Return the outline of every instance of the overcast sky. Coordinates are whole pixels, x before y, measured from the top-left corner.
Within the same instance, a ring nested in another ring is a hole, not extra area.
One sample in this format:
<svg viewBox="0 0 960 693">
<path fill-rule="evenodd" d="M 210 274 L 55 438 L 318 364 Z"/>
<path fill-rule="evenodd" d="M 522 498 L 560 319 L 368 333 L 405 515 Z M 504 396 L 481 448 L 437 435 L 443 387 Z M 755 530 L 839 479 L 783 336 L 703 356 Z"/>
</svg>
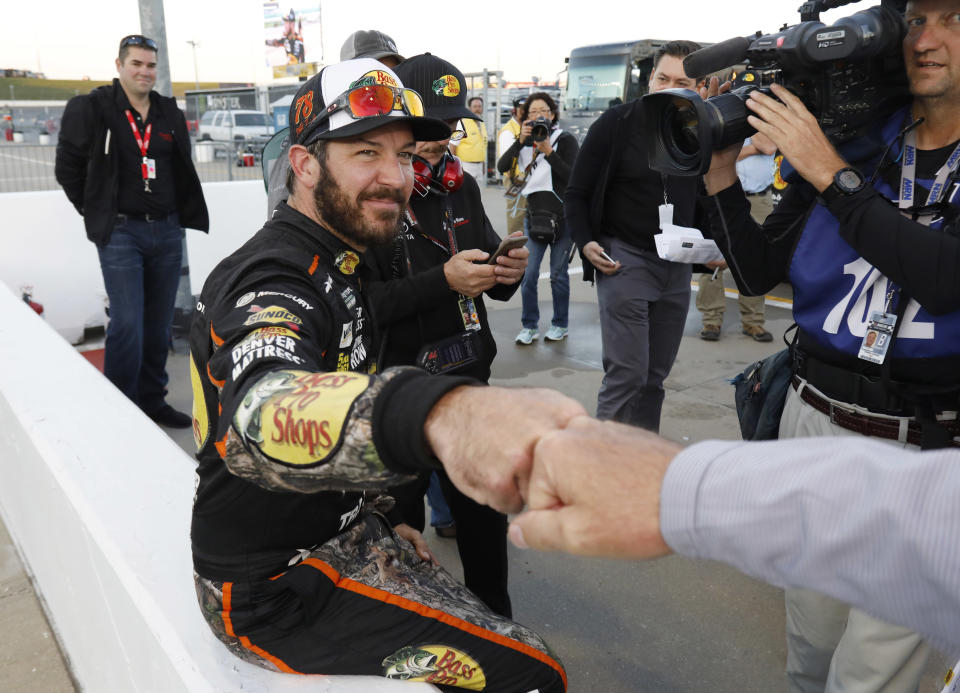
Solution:
<svg viewBox="0 0 960 693">
<path fill-rule="evenodd" d="M 382 0 L 329 0 L 322 4 L 324 62 L 337 62 L 341 44 L 354 30 L 375 28 L 390 34 L 406 57 L 428 51 L 453 62 L 464 72 L 502 69 L 508 81 L 528 81 L 533 74 L 550 81 L 564 68 L 564 58 L 576 46 L 648 38 L 716 41 L 757 31 L 774 32 L 785 22 L 797 23 L 800 0 L 739 1 L 627 2 L 620 0 L 584 0 L 579 3 L 493 0 L 486 2 L 386 2 Z M 120 36 L 141 31 L 137 0 L 104 0 L 95 3 L 72 0 L 47 0 L 39 5 L 19 0 L 4 3 L 0 26 L 0 67 L 41 70 L 50 78 L 75 79 L 109 79 L 115 75 L 113 64 Z M 271 76 L 264 53 L 263 3 L 253 0 L 218 3 L 193 0 L 166 0 L 164 12 L 173 81 L 194 81 L 194 62 L 189 40 L 198 41 L 197 60 L 200 81 L 270 82 Z M 825 19 L 836 19 L 875 3 L 862 2 L 827 13 Z M 307 61 L 320 60 L 319 46 L 308 46 Z"/>
</svg>

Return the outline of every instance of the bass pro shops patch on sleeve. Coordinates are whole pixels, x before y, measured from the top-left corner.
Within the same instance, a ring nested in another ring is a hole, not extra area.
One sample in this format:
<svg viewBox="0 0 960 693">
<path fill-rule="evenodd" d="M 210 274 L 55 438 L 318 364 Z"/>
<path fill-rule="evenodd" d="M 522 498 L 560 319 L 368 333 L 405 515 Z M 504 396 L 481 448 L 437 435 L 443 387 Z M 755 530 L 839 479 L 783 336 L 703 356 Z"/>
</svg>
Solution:
<svg viewBox="0 0 960 693">
<path fill-rule="evenodd" d="M 369 387 L 369 376 L 352 373 L 307 373 L 292 371 L 278 371 L 263 379 L 247 393 L 235 415 L 238 430 L 248 443 L 254 444 L 268 457 L 289 465 L 314 465 L 324 462 L 339 446 L 347 418 L 356 399 Z"/>
</svg>

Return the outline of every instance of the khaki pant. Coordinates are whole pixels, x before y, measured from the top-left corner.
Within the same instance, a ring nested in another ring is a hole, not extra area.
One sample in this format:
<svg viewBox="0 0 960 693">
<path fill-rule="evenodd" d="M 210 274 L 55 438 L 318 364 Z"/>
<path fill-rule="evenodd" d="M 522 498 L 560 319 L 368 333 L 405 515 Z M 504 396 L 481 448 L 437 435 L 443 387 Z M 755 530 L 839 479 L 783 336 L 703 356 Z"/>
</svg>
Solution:
<svg viewBox="0 0 960 693">
<path fill-rule="evenodd" d="M 920 636 L 906 628 L 881 621 L 858 609 L 810 590 L 793 588 L 785 590 L 787 653 L 786 674 L 790 693 L 916 693 L 930 650 Z M 830 422 L 830 417 L 802 401 L 792 386 L 788 391 L 780 428 L 780 439 L 814 436 L 859 435 Z M 888 441 L 892 446 L 913 449 L 917 446 Z"/>
<path fill-rule="evenodd" d="M 527 200 L 525 196 L 521 195 L 513 199 L 506 198 L 507 222 L 507 231 L 508 235 L 518 231 L 524 232 L 524 219 L 527 207 Z M 508 178 L 505 178 L 505 185 L 509 187 Z"/>
<path fill-rule="evenodd" d="M 704 273 L 699 276 L 699 289 L 696 299 L 696 307 L 702 314 L 703 325 L 722 326 L 725 307 L 725 298 L 723 280 L 723 270 L 719 270 L 714 280 L 711 273 Z M 743 327 L 763 327 L 765 322 L 764 311 L 764 296 L 753 297 L 745 296 L 741 293 L 738 300 L 741 319 Z"/>
</svg>

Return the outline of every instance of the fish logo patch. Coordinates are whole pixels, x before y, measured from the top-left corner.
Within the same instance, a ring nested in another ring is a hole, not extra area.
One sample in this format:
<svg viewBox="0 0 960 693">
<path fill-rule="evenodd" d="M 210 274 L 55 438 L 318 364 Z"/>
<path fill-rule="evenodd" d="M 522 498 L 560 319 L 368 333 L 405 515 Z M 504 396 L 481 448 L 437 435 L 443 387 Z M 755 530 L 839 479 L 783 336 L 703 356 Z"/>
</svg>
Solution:
<svg viewBox="0 0 960 693">
<path fill-rule="evenodd" d="M 459 95 L 461 90 L 459 81 L 454 75 L 445 75 L 432 82 L 432 89 L 435 94 L 439 96 L 455 97 Z"/>
<path fill-rule="evenodd" d="M 385 85 L 393 87 L 399 87 L 397 80 L 392 77 L 389 73 L 380 70 L 376 70 L 367 73 L 350 85 L 350 89 L 373 85 Z"/>
<path fill-rule="evenodd" d="M 335 260 L 335 265 L 342 274 L 349 275 L 354 274 L 359 263 L 359 256 L 354 251 L 343 251 L 338 254 Z"/>
<path fill-rule="evenodd" d="M 441 685 L 452 686 L 468 690 L 481 691 L 486 687 L 485 674 L 477 662 L 460 650 L 442 645 L 432 644 L 419 646 L 409 646 L 402 648 L 382 661 L 385 677 L 389 679 L 425 682 Z"/>
</svg>

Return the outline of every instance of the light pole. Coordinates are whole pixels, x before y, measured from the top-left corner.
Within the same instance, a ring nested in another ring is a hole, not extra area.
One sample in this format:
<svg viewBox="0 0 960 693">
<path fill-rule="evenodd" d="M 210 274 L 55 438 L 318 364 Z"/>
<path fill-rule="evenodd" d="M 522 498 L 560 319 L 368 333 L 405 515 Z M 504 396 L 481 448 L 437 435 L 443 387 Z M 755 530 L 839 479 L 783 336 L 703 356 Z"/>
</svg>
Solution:
<svg viewBox="0 0 960 693">
<path fill-rule="evenodd" d="M 196 90 L 199 90 L 198 72 L 197 65 L 196 49 L 199 44 L 199 42 L 192 40 L 185 41 L 192 46 L 193 52 L 193 56 L 195 72 L 195 86 Z"/>
</svg>

